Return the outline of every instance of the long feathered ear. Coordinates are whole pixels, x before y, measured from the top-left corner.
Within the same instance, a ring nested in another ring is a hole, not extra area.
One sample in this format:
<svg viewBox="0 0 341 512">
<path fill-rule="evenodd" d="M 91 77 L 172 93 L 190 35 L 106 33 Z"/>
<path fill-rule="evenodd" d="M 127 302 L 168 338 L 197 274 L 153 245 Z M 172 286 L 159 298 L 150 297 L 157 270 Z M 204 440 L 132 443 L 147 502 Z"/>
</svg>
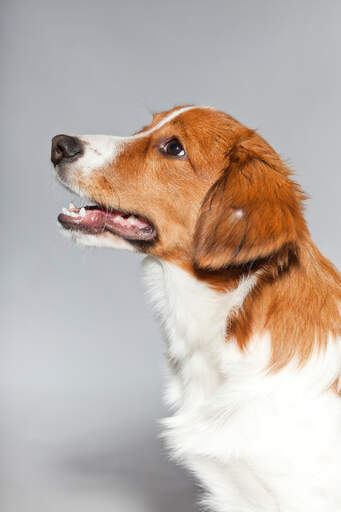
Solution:
<svg viewBox="0 0 341 512">
<path fill-rule="evenodd" d="M 302 201 L 305 197 L 297 184 L 290 179 L 291 174 L 271 147 L 252 130 L 248 130 L 234 145 L 228 156 L 227 166 L 218 180 L 210 189 L 202 205 L 195 231 L 193 261 L 199 267 L 213 269 L 217 269 L 231 265 L 238 265 L 266 257 L 280 250 L 283 246 L 294 247 L 307 230 L 302 213 Z"/>
</svg>

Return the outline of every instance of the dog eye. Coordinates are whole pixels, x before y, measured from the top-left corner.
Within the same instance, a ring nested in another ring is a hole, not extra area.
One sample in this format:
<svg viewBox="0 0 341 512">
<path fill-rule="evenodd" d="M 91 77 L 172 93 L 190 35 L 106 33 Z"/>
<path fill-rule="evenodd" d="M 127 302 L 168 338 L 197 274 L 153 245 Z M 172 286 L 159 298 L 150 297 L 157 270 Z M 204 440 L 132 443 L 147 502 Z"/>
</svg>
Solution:
<svg viewBox="0 0 341 512">
<path fill-rule="evenodd" d="M 174 138 L 165 143 L 162 147 L 162 152 L 163 152 L 168 155 L 173 156 L 180 157 L 185 156 L 185 151 L 182 145 L 179 141 L 178 139 Z"/>
</svg>

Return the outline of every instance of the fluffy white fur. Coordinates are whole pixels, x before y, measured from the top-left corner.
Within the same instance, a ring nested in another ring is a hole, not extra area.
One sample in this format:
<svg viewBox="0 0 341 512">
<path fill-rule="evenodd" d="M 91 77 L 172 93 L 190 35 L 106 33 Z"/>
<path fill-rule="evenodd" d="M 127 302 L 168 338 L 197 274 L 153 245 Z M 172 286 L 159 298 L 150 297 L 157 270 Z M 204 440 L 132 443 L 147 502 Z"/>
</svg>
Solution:
<svg viewBox="0 0 341 512">
<path fill-rule="evenodd" d="M 228 320 L 242 305 L 245 297 L 255 283 L 254 277 L 242 281 L 235 291 L 223 294 L 214 291 L 176 266 L 148 257 L 144 263 L 145 277 L 152 300 L 161 318 L 166 332 L 169 373 L 166 400 L 175 411 L 173 416 L 163 420 L 165 440 L 172 454 L 198 477 L 205 491 L 203 502 L 211 510 L 219 512 L 335 512 L 341 509 L 341 477 L 339 472 L 341 453 L 340 435 L 341 417 L 341 404 L 335 393 L 327 390 L 341 374 L 341 344 L 330 343 L 324 353 L 314 355 L 304 368 L 299 370 L 294 362 L 278 373 L 272 373 L 267 369 L 270 353 L 270 340 L 268 335 L 252 340 L 247 351 L 242 352 L 233 340 L 226 341 L 226 328 Z"/>
</svg>

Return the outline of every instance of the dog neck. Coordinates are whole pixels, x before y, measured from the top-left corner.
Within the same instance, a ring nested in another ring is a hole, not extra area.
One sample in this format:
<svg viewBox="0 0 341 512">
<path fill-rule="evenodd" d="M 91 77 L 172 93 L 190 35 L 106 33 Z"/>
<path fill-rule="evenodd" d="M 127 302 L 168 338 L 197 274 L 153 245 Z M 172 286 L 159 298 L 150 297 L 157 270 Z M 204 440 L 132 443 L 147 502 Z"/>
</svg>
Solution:
<svg viewBox="0 0 341 512">
<path fill-rule="evenodd" d="M 217 273 L 208 280 L 187 271 L 177 265 L 150 257 L 144 259 L 144 274 L 151 300 L 166 331 L 167 357 L 172 378 L 172 383 L 167 392 L 167 401 L 171 406 L 180 407 L 184 404 L 198 404 L 205 400 L 223 383 L 237 375 L 242 375 L 249 380 L 254 375 L 263 375 L 274 370 L 300 368 L 304 356 L 304 364 L 311 363 L 309 367 L 314 366 L 314 372 L 310 371 L 320 388 L 327 388 L 339 378 L 340 353 L 334 353 L 338 346 L 334 341 L 335 335 L 332 324 L 324 326 L 327 334 L 324 344 L 324 351 L 320 359 L 318 341 L 310 330 L 304 338 L 304 329 L 311 328 L 312 321 L 301 317 L 306 308 L 299 308 L 300 301 L 310 301 L 310 307 L 320 307 L 319 294 L 311 295 L 311 287 L 316 288 L 316 279 L 320 279 L 320 288 L 323 292 L 323 302 L 327 310 L 333 310 L 333 304 L 337 306 L 335 294 L 330 293 L 325 299 L 326 282 L 333 282 L 322 273 L 333 269 L 324 269 L 322 263 L 316 262 L 319 256 L 312 245 L 302 256 L 306 272 L 312 275 L 301 274 L 301 262 L 295 262 L 279 275 L 266 275 L 261 267 L 241 273 L 225 273 L 225 280 Z M 308 375 L 308 369 L 302 376 L 302 385 L 306 385 L 303 375 Z M 321 314 L 339 314 L 337 310 Z M 283 336 L 287 337 L 283 346 Z M 298 341 L 294 336 L 298 332 Z M 277 311 L 280 303 L 281 310 Z"/>
<path fill-rule="evenodd" d="M 227 322 L 242 306 L 245 299 L 257 282 L 257 274 L 242 277 L 236 287 L 225 293 L 217 290 L 175 265 L 148 256 L 144 261 L 144 275 L 151 300 L 160 318 L 166 332 L 167 356 L 170 370 L 174 378 L 168 391 L 167 402 L 177 407 L 183 403 L 199 403 L 207 398 L 226 377 L 226 348 L 240 352 L 237 348 L 235 343 L 229 346 L 225 343 Z M 231 353 L 229 357 L 231 363 Z"/>
</svg>

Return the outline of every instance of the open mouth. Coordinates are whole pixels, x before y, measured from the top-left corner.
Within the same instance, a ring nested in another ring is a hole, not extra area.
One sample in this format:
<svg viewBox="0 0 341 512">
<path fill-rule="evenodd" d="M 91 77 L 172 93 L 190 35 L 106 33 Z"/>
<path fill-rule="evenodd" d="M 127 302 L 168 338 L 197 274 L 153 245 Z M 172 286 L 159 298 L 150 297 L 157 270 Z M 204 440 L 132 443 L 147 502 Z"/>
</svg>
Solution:
<svg viewBox="0 0 341 512">
<path fill-rule="evenodd" d="M 156 230 L 152 223 L 143 217 L 117 210 L 108 210 L 97 205 L 93 206 L 87 206 L 80 208 L 76 208 L 71 202 L 68 209 L 64 208 L 62 212 L 58 217 L 59 223 L 66 229 L 77 231 L 83 231 L 89 234 L 96 235 L 106 232 L 110 232 L 127 240 L 153 241 L 156 236 Z"/>
</svg>

